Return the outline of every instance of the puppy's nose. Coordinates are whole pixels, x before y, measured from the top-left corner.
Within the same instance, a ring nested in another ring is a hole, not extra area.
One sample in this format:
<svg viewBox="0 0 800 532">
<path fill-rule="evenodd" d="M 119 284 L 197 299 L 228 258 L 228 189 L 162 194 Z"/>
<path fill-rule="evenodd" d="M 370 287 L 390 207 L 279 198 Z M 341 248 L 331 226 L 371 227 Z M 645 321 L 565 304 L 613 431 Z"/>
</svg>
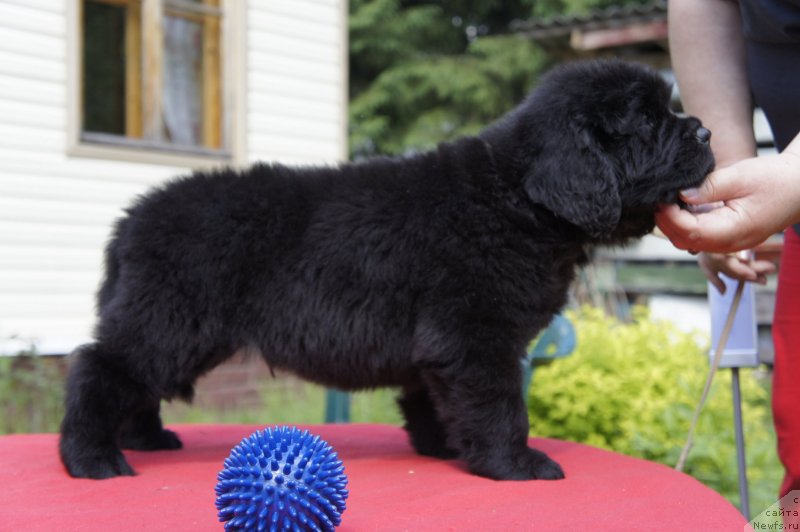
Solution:
<svg viewBox="0 0 800 532">
<path fill-rule="evenodd" d="M 704 127 L 699 127 L 695 133 L 697 141 L 702 144 L 706 144 L 709 142 L 711 135 L 711 131 Z"/>
</svg>

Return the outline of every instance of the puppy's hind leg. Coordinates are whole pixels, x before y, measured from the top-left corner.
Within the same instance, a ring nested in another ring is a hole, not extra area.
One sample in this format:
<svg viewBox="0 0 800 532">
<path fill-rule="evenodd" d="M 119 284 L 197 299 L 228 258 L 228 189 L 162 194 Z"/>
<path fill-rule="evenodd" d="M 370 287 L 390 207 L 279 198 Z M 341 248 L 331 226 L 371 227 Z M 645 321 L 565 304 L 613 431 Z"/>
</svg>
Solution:
<svg viewBox="0 0 800 532">
<path fill-rule="evenodd" d="M 406 422 L 404 427 L 408 434 L 412 445 L 419 454 L 429 456 L 446 459 L 458 457 L 458 451 L 447 446 L 445 429 L 437 416 L 434 405 L 424 384 L 417 387 L 408 387 L 404 389 L 403 394 L 397 401 L 405 418 Z"/>
<path fill-rule="evenodd" d="M 183 445 L 178 436 L 173 432 L 163 427 L 160 415 L 160 402 L 152 401 L 134 413 L 125 423 L 122 427 L 120 437 L 120 444 L 123 449 L 140 450 L 144 451 L 181 449 Z"/>
<path fill-rule="evenodd" d="M 113 356 L 99 342 L 80 347 L 74 355 L 67 380 L 65 415 L 61 425 L 61 436 L 59 446 L 61 460 L 72 477 L 100 479 L 135 474 L 121 452 L 118 443 L 119 430 L 123 422 L 146 401 L 141 386 L 132 381 L 122 370 L 114 365 Z"/>
</svg>

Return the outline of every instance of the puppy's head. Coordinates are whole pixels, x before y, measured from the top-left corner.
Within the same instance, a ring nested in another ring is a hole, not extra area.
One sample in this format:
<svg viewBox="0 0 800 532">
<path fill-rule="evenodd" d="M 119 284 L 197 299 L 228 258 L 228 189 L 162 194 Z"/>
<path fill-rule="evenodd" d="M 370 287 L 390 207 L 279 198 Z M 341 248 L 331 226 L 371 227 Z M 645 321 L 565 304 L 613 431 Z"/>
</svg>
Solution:
<svg viewBox="0 0 800 532">
<path fill-rule="evenodd" d="M 487 130 L 489 142 L 500 137 L 505 145 L 499 150 L 512 158 L 514 167 L 530 199 L 581 229 L 593 240 L 619 242 L 646 234 L 654 228 L 654 215 L 660 204 L 677 203 L 679 190 L 699 185 L 713 168 L 713 159 L 708 142 L 710 134 L 696 118 L 676 116 L 669 108 L 671 88 L 654 70 L 643 66 L 613 60 L 566 64 L 548 74 L 528 99 L 496 126 Z"/>
</svg>

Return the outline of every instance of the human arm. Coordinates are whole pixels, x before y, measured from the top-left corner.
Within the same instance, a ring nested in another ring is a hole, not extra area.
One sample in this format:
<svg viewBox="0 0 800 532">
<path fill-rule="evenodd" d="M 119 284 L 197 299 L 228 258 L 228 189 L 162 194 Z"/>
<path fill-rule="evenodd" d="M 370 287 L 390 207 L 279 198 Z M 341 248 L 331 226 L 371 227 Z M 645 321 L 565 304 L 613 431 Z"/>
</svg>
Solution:
<svg viewBox="0 0 800 532">
<path fill-rule="evenodd" d="M 685 111 L 700 118 L 706 127 L 712 131 L 711 145 L 718 168 L 723 168 L 743 159 L 753 157 L 756 152 L 752 121 L 752 105 L 746 71 L 745 45 L 738 2 L 729 0 L 671 0 L 669 6 L 669 36 L 673 66 L 678 82 Z M 725 291 L 719 272 L 734 278 L 764 282 L 766 274 L 774 270 L 774 265 L 766 261 L 757 261 L 719 254 L 702 253 L 698 262 L 707 277 L 720 291 Z M 675 207 L 664 209 L 657 218 L 660 228 L 679 248 L 709 251 L 702 247 L 686 247 L 688 220 L 674 220 L 682 211 Z"/>
<path fill-rule="evenodd" d="M 742 22 L 737 1 L 727 0 L 670 0 L 668 13 L 670 49 L 673 67 L 679 86 L 684 109 L 688 114 L 698 117 L 712 133 L 711 145 L 718 169 L 756 154 L 752 117 L 752 104 L 747 77 L 745 44 L 741 29 Z"/>
</svg>

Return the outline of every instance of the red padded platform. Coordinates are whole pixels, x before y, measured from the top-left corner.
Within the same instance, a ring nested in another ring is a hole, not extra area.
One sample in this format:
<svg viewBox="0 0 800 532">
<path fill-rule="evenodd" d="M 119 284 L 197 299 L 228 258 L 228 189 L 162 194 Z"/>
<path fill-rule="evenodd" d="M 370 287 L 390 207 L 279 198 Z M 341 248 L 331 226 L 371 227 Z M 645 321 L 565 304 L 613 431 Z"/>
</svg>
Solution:
<svg viewBox="0 0 800 532">
<path fill-rule="evenodd" d="M 459 461 L 444 461 L 416 456 L 409 446 L 404 432 L 398 427 L 359 424 L 304 426 L 330 443 L 344 462 L 350 494 L 339 531 L 386 530 L 434 531 L 457 530 L 504 531 L 527 530 L 741 530 L 746 521 L 734 507 L 716 493 L 690 477 L 660 465 L 574 443 L 540 439 L 531 442 L 562 464 L 568 479 L 560 481 L 495 482 L 468 474 Z M 0 437 L 0 530 L 53 531 L 84 530 L 91 531 L 222 530 L 214 508 L 216 476 L 231 448 L 261 426 L 183 426 L 174 427 L 186 445 L 181 451 L 125 452 L 138 476 L 99 481 L 69 479 L 57 457 L 57 435 L 15 435 Z"/>
</svg>

